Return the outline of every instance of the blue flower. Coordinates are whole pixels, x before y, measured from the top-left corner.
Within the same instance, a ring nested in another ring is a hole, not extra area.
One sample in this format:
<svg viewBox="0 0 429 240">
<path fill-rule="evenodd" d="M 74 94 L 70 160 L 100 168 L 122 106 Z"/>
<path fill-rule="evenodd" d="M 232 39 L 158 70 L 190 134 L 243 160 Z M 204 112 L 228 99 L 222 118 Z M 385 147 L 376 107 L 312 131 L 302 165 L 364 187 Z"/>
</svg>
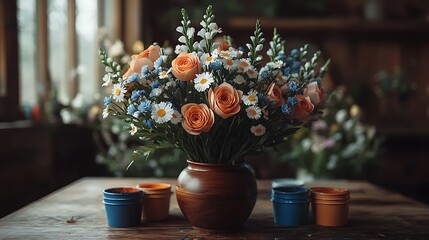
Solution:
<svg viewBox="0 0 429 240">
<path fill-rule="evenodd" d="M 178 80 L 177 83 L 180 88 L 185 88 L 186 86 L 186 82 L 185 82 Z"/>
<path fill-rule="evenodd" d="M 137 81 L 139 77 L 137 73 L 135 73 L 133 74 L 127 78 L 126 82 L 129 83 L 131 83 Z"/>
<path fill-rule="evenodd" d="M 297 49 L 292 49 L 290 55 L 294 57 L 298 57 L 300 55 L 300 51 Z"/>
<path fill-rule="evenodd" d="M 286 103 L 287 105 L 292 106 L 292 107 L 297 105 L 298 104 L 298 100 L 294 97 L 288 97 Z"/>
<path fill-rule="evenodd" d="M 137 101 L 140 97 L 141 95 L 142 97 L 145 93 L 145 91 L 143 90 L 135 90 L 134 92 L 133 90 L 131 97 L 131 101 Z"/>
<path fill-rule="evenodd" d="M 142 121 L 144 122 L 143 123 L 150 129 L 152 128 L 152 123 L 150 119 L 146 119 Z"/>
<path fill-rule="evenodd" d="M 301 65 L 300 61 L 294 61 L 292 64 L 292 68 L 295 69 L 299 69 Z"/>
<path fill-rule="evenodd" d="M 285 62 L 287 58 L 286 59 L 286 55 L 283 53 L 279 54 L 276 58 L 276 60 L 280 60 L 284 62 Z"/>
<path fill-rule="evenodd" d="M 104 99 L 104 107 L 107 107 L 111 102 L 111 98 L 112 100 L 111 96 L 106 96 Z"/>
<path fill-rule="evenodd" d="M 147 76 L 149 72 L 149 67 L 146 65 L 144 65 L 141 70 L 142 75 L 145 77 L 147 77 Z"/>
<path fill-rule="evenodd" d="M 288 85 L 288 90 L 293 93 L 298 92 L 300 89 L 299 85 L 294 81 L 290 81 Z"/>
<path fill-rule="evenodd" d="M 162 57 L 159 57 L 154 63 L 154 68 L 157 69 L 162 65 L 163 61 Z"/>
<path fill-rule="evenodd" d="M 281 106 L 281 110 L 284 114 L 289 115 L 291 114 L 292 110 L 289 106 L 288 104 L 284 104 Z"/>
<path fill-rule="evenodd" d="M 151 107 L 152 103 L 150 100 L 146 100 L 142 102 L 141 103 L 138 107 L 139 112 L 144 113 L 148 111 Z"/>
<path fill-rule="evenodd" d="M 291 75 L 290 74 L 290 69 L 291 71 L 290 67 L 286 67 L 285 69 L 284 67 L 283 74 L 285 76 Z"/>
<path fill-rule="evenodd" d="M 160 84 L 158 80 L 155 80 L 155 81 L 151 83 L 151 87 L 154 88 L 160 87 L 159 86 Z"/>
<path fill-rule="evenodd" d="M 269 72 L 267 71 L 262 71 L 264 72 L 260 72 L 262 73 L 260 74 L 263 79 L 267 79 L 269 76 Z"/>
<path fill-rule="evenodd" d="M 136 107 L 132 104 L 130 105 L 129 105 L 128 109 L 127 114 L 132 115 L 137 111 Z"/>
<path fill-rule="evenodd" d="M 216 61 L 212 62 L 209 64 L 210 69 L 214 70 L 216 71 L 221 69 L 222 68 L 222 64 L 220 62 Z"/>
</svg>

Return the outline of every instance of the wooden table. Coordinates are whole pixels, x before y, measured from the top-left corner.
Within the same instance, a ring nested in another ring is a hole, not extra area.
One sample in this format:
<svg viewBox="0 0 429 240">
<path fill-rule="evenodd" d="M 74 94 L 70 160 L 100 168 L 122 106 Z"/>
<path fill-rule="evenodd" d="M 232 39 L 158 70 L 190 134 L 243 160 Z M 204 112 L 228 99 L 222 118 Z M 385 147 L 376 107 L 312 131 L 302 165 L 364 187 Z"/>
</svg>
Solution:
<svg viewBox="0 0 429 240">
<path fill-rule="evenodd" d="M 193 229 L 184 217 L 179 209 L 174 194 L 171 199 L 170 218 L 166 221 L 155 223 L 142 223 L 140 227 L 116 229 L 107 226 L 104 206 L 102 202 L 102 192 L 105 188 L 117 186 L 134 186 L 138 183 L 149 182 L 164 182 L 175 184 L 176 179 L 138 179 L 98 178 L 83 178 L 7 216 L 0 220 L 0 239 L 59 239 L 68 238 L 81 239 L 85 238 L 106 239 L 129 239 L 133 238 L 148 239 L 343 239 L 429 239 L 429 206 L 361 181 L 318 181 L 306 185 L 307 187 L 320 186 L 328 186 L 345 187 L 350 189 L 352 198 L 348 225 L 343 227 L 321 227 L 311 223 L 307 226 L 296 228 L 286 228 L 273 224 L 272 208 L 269 197 L 272 182 L 265 180 L 258 181 L 259 195 L 255 208 L 242 230 L 233 233 L 219 234 L 204 233 Z M 75 220 L 70 222 L 71 216 Z"/>
</svg>

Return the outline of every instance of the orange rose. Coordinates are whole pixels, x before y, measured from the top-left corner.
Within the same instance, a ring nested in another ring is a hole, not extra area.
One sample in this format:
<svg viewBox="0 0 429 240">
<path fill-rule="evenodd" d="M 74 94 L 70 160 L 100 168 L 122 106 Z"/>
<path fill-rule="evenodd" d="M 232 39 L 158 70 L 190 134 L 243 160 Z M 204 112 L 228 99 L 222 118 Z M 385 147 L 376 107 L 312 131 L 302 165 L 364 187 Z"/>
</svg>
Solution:
<svg viewBox="0 0 429 240">
<path fill-rule="evenodd" d="M 201 71 L 201 64 L 198 58 L 195 54 L 191 53 L 185 53 L 183 52 L 179 54 L 177 58 L 172 61 L 172 72 L 174 76 L 178 79 L 182 81 L 189 81 L 194 79 L 196 75 L 200 73 Z"/>
<path fill-rule="evenodd" d="M 181 107 L 181 112 L 183 116 L 182 125 L 186 132 L 193 135 L 198 135 L 204 132 L 208 132 L 214 124 L 214 114 L 212 110 L 205 104 L 188 103 Z"/>
<path fill-rule="evenodd" d="M 223 83 L 216 87 L 213 91 L 210 87 L 208 94 L 208 99 L 210 106 L 218 115 L 224 119 L 234 115 L 240 111 L 240 107 L 242 95 L 242 91 L 236 90 L 234 87 L 227 83 Z"/>
<path fill-rule="evenodd" d="M 126 78 L 135 73 L 140 73 L 143 66 L 147 65 L 150 70 L 152 70 L 154 66 L 154 62 L 160 57 L 160 47 L 157 45 L 151 45 L 151 46 L 139 54 L 137 55 L 132 55 L 132 59 L 130 63 L 130 67 L 127 72 L 122 77 Z"/>
<path fill-rule="evenodd" d="M 274 82 L 269 85 L 269 86 L 266 93 L 268 99 L 273 102 L 275 103 L 275 107 L 281 106 L 286 101 L 283 99 L 281 90 Z"/>
<path fill-rule="evenodd" d="M 303 95 L 309 97 L 313 105 L 316 105 L 320 103 L 324 98 L 324 89 L 315 82 L 312 82 L 308 84 L 304 90 Z"/>
<path fill-rule="evenodd" d="M 308 119 L 309 115 L 313 110 L 314 109 L 314 105 L 311 102 L 310 98 L 302 95 L 297 95 L 296 97 L 298 101 L 298 105 L 295 107 L 294 108 L 291 115 L 291 119 L 294 119 L 304 121 Z"/>
</svg>

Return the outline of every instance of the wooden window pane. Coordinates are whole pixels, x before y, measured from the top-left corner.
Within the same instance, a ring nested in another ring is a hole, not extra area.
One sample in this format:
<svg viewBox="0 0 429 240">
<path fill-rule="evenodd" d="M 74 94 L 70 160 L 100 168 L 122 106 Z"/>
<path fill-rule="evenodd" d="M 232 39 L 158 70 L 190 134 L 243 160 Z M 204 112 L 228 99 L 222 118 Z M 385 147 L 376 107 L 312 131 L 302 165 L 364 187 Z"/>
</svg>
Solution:
<svg viewBox="0 0 429 240">
<path fill-rule="evenodd" d="M 19 68 L 20 90 L 20 101 L 21 105 L 27 105 L 31 106 L 37 104 L 37 71 L 36 67 L 37 39 L 36 10 L 36 0 L 18 0 L 17 3 L 18 36 L 19 46 Z"/>
<path fill-rule="evenodd" d="M 48 51 L 49 73 L 52 84 L 52 89 L 56 94 L 60 103 L 68 104 L 70 100 L 70 74 L 67 68 L 67 57 L 69 45 L 69 40 L 67 34 L 67 25 L 68 21 L 67 16 L 67 9 L 68 5 L 67 0 L 48 0 Z"/>
<path fill-rule="evenodd" d="M 79 91 L 87 102 L 92 102 L 101 88 L 101 87 L 98 83 L 96 71 L 99 65 L 97 46 L 97 0 L 76 0 L 76 22 L 77 44 L 78 66 L 79 82 L 78 89 Z"/>
</svg>

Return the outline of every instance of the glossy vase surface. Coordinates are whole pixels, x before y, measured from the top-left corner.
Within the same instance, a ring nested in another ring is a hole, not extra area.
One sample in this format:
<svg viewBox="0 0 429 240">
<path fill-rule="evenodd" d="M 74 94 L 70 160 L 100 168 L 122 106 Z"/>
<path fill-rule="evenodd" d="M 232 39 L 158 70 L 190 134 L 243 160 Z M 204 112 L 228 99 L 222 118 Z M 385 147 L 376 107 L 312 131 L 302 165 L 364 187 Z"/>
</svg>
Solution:
<svg viewBox="0 0 429 240">
<path fill-rule="evenodd" d="M 257 199 L 257 187 L 255 178 L 251 171 L 242 165 L 217 164 L 197 163 L 188 161 L 188 167 L 183 170 L 178 178 L 176 189 L 176 195 L 179 206 L 182 212 L 194 228 L 205 231 L 214 232 L 227 232 L 236 230 L 240 228 L 251 214 Z"/>
</svg>

